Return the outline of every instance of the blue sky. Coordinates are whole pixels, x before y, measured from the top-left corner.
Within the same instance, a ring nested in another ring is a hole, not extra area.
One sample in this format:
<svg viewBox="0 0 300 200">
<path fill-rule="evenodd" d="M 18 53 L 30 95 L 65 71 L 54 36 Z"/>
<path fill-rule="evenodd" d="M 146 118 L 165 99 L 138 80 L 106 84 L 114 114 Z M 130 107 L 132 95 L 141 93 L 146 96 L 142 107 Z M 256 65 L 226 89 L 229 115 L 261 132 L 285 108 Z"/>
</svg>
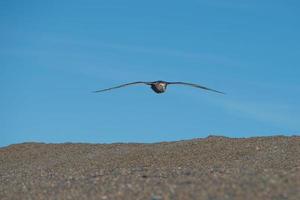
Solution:
<svg viewBox="0 0 300 200">
<path fill-rule="evenodd" d="M 123 1 L 119 0 L 101 1 L 39 1 L 35 0 L 19 1 L 12 0 L 0 2 L 0 135 L 0 146 L 23 142 L 84 142 L 99 143 L 122 142 L 154 142 L 206 137 L 211 134 L 233 137 L 245 137 L 283 134 L 288 135 L 296 135 L 300 133 L 300 50 L 299 1 L 235 0 L 146 1 Z M 100 94 L 90 93 L 94 90 L 117 85 L 122 83 L 141 80 L 150 81 L 160 79 L 170 81 L 185 81 L 198 83 L 227 93 L 226 96 L 182 86 L 170 86 L 167 93 L 158 96 L 145 86 L 135 86 Z"/>
</svg>

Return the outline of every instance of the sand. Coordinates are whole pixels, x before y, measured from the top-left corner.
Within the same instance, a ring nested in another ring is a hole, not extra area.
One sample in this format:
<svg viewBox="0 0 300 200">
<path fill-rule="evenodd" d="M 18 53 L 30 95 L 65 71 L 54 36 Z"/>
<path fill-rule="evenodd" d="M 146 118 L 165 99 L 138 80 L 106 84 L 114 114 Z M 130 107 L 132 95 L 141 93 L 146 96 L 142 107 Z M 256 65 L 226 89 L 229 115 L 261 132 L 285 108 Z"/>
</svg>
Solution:
<svg viewBox="0 0 300 200">
<path fill-rule="evenodd" d="M 286 137 L 282 136 L 239 139 L 212 136 L 207 138 L 173 142 L 168 142 L 149 144 L 76 144 L 69 143 L 57 144 L 27 143 L 12 145 L 0 149 L 0 199 L 103 199 L 147 199 L 151 200 L 174 199 L 207 199 L 211 200 L 234 199 L 252 200 L 257 199 L 276 199 L 280 200 L 289 199 L 300 200 L 300 136 Z"/>
</svg>

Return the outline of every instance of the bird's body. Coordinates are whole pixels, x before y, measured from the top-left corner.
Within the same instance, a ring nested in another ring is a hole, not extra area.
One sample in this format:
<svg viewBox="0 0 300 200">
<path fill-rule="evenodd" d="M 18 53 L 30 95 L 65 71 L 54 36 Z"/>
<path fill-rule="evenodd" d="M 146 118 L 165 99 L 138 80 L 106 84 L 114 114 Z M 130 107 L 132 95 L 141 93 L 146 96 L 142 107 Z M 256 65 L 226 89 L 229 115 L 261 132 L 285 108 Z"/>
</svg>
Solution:
<svg viewBox="0 0 300 200">
<path fill-rule="evenodd" d="M 168 82 L 159 80 L 157 81 L 149 82 L 145 82 L 141 81 L 128 83 L 124 84 L 114 87 L 101 90 L 95 91 L 96 92 L 102 92 L 106 91 L 123 87 L 131 85 L 140 84 L 145 84 L 151 86 L 151 88 L 154 92 L 159 93 L 157 94 L 164 93 L 166 90 L 168 85 L 175 84 L 190 86 L 206 90 L 209 90 L 215 92 L 224 94 L 225 93 L 212 89 L 196 84 L 192 83 L 180 82 Z"/>
<path fill-rule="evenodd" d="M 159 93 L 164 93 L 166 91 L 167 87 L 167 83 L 163 81 L 157 81 L 151 84 L 151 88 L 154 92 Z"/>
</svg>

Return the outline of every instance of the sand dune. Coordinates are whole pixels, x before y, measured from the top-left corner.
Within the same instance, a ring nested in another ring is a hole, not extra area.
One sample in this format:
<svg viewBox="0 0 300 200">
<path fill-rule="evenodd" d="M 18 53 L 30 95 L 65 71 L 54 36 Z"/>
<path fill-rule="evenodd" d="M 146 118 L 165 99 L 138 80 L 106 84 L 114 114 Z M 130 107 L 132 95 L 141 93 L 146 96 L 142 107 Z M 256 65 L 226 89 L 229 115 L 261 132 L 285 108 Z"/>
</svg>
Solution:
<svg viewBox="0 0 300 200">
<path fill-rule="evenodd" d="M 209 199 L 213 200 L 222 199 L 296 199 L 300 199 L 300 136 L 289 137 L 277 136 L 242 139 L 234 139 L 222 137 L 211 137 L 184 141 L 149 144 L 52 144 L 30 143 L 18 144 L 0 148 L 0 199 L 119 199 L 147 199 L 151 200 L 170 199 Z"/>
</svg>

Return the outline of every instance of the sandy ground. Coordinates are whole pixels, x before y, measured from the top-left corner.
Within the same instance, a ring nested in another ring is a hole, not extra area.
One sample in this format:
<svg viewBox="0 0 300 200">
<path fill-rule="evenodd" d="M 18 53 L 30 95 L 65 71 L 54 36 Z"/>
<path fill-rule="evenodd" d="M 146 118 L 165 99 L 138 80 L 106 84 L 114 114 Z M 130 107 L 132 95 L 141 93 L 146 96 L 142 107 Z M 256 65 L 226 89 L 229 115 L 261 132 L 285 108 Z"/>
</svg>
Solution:
<svg viewBox="0 0 300 200">
<path fill-rule="evenodd" d="M 300 200 L 300 136 L 286 137 L 266 137 L 243 139 L 234 139 L 214 136 L 203 139 L 197 139 L 184 141 L 149 144 L 52 144 L 28 143 L 13 145 L 0 149 L 0 199 L 103 199 L 146 199 L 150 200 L 173 199 L 207 199 L 211 200 L 226 199 L 241 199 L 245 200 L 264 199 L 280 200 L 289 199 Z"/>
</svg>

